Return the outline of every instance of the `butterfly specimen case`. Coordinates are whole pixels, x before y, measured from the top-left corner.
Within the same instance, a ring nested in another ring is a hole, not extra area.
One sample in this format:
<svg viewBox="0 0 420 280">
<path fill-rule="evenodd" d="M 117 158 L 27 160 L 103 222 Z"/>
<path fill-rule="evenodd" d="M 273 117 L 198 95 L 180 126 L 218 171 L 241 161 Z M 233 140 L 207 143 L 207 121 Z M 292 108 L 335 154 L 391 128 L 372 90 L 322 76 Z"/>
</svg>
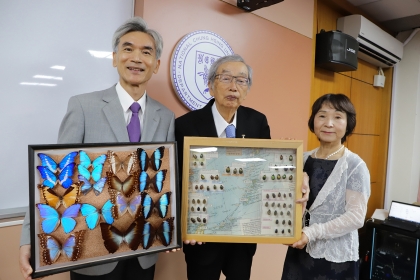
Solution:
<svg viewBox="0 0 420 280">
<path fill-rule="evenodd" d="M 300 239 L 302 224 L 302 206 L 294 202 L 302 196 L 301 189 L 303 174 L 302 141 L 228 138 L 185 137 L 184 144 L 182 184 L 182 231 L 183 239 L 210 242 L 267 243 L 291 244 Z"/>
<path fill-rule="evenodd" d="M 32 277 L 36 278 L 66 271 L 174 249 L 181 247 L 180 220 L 180 210 L 178 192 L 177 151 L 175 142 L 157 143 L 131 143 L 55 145 L 29 145 L 29 170 L 31 253 Z"/>
</svg>

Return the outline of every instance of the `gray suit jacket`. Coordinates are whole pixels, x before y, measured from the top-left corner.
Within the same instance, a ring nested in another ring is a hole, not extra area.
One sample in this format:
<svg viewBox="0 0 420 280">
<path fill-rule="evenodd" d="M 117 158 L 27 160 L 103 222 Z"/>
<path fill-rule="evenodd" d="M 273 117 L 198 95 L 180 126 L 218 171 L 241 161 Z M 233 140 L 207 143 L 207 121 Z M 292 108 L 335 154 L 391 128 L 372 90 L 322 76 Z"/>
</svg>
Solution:
<svg viewBox="0 0 420 280">
<path fill-rule="evenodd" d="M 129 142 L 128 134 L 124 117 L 124 113 L 114 85 L 110 88 L 105 90 L 74 96 L 69 99 L 67 112 L 63 119 L 59 131 L 58 144 L 81 143 L 99 143 L 122 142 Z M 175 140 L 174 131 L 174 113 L 158 102 L 147 96 L 146 103 L 146 107 L 142 129 L 141 142 L 163 142 Z M 109 273 L 116 267 L 117 262 L 104 264 L 77 270 L 75 272 L 87 275 L 101 275 Z M 30 244 L 30 229 L 29 214 L 27 211 L 22 229 L 21 238 L 21 245 Z M 143 256 L 138 258 L 140 265 L 144 269 L 148 268 L 157 262 L 157 254 Z"/>
</svg>

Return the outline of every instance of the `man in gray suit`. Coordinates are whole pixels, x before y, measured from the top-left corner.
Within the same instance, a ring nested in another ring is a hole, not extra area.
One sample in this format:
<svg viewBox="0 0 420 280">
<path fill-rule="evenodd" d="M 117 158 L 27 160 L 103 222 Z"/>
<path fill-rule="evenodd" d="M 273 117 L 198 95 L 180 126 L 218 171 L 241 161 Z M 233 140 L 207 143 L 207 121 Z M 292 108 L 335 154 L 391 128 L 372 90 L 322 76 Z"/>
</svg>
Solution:
<svg viewBox="0 0 420 280">
<path fill-rule="evenodd" d="M 158 72 L 163 44 L 161 36 L 155 31 L 147 28 L 146 23 L 140 18 L 132 18 L 117 29 L 113 37 L 113 66 L 117 68 L 119 75 L 119 82 L 111 88 L 95 92 L 74 96 L 69 100 L 67 112 L 61 124 L 57 143 L 79 143 L 134 142 L 174 141 L 174 113 L 155 100 L 146 95 L 146 86 L 152 75 Z M 128 260 L 95 266 L 70 272 L 72 280 L 99 279 L 109 280 L 146 279 L 153 279 L 157 253 Z M 25 279 L 31 279 L 32 269 L 29 264 L 30 248 L 29 216 L 27 212 L 22 230 L 20 253 L 20 263 L 21 271 Z M 132 120 L 140 124 L 141 136 L 137 135 L 134 140 L 132 134 L 129 135 L 127 126 Z M 138 120 L 131 118 L 136 114 L 130 110 L 134 106 L 139 106 Z"/>
</svg>

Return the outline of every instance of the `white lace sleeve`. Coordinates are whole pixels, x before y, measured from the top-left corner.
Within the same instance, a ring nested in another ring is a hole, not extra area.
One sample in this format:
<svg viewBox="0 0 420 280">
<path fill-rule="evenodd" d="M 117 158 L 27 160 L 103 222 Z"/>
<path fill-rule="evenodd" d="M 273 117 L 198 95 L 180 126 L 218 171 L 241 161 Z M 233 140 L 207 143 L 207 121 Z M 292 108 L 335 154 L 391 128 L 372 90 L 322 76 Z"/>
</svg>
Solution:
<svg viewBox="0 0 420 280">
<path fill-rule="evenodd" d="M 313 224 L 308 227 L 303 228 L 303 232 L 308 236 L 310 242 L 319 239 L 329 239 L 341 236 L 362 227 L 363 226 L 367 209 L 367 204 L 370 194 L 370 177 L 369 172 L 364 162 L 358 165 L 350 175 L 347 181 L 345 198 L 346 202 L 345 207 L 345 212 L 340 216 L 325 223 Z"/>
</svg>

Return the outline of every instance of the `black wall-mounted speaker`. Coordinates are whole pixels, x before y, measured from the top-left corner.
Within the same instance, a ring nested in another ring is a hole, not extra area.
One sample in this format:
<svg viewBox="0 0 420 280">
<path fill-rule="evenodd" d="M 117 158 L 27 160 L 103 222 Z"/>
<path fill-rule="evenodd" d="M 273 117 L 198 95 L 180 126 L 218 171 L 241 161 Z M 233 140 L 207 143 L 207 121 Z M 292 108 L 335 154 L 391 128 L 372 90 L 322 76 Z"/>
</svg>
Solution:
<svg viewBox="0 0 420 280">
<path fill-rule="evenodd" d="M 285 1 L 283 0 L 237 0 L 237 6 L 245 11 L 250 12 L 255 10 L 273 5 Z"/>
<path fill-rule="evenodd" d="M 338 72 L 352 71 L 357 70 L 358 64 L 357 56 L 359 45 L 355 38 L 339 31 L 331 31 L 325 32 L 322 31 L 316 35 L 316 45 L 315 66 L 326 69 L 331 71 Z"/>
</svg>

